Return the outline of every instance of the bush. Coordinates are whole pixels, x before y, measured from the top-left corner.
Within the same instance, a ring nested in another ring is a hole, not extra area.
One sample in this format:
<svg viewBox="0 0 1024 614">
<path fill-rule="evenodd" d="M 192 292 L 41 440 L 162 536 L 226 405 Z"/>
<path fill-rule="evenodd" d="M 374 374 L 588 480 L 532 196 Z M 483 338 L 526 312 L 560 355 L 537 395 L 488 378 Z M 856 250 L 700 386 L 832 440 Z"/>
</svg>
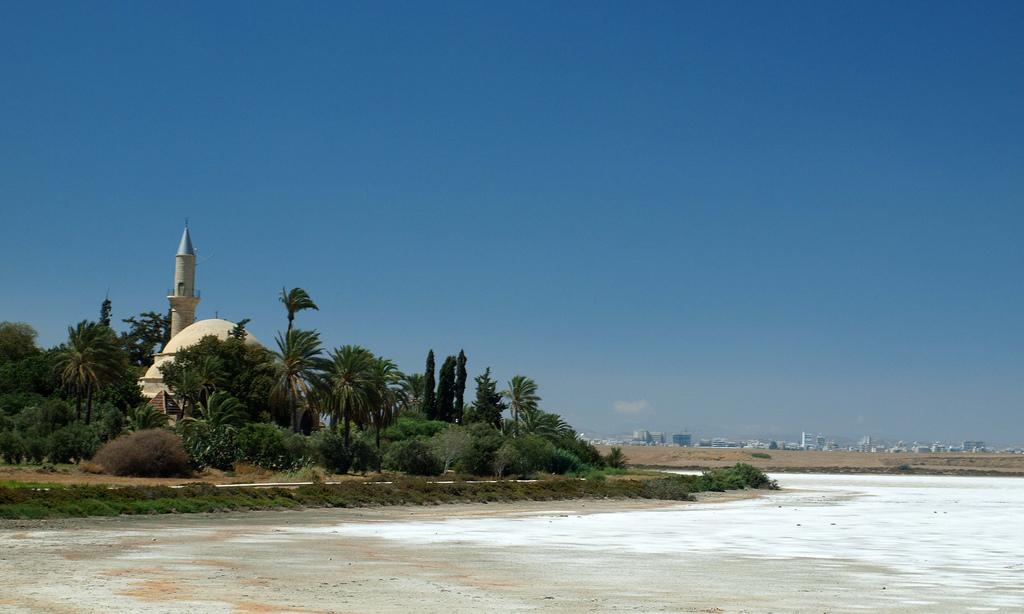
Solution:
<svg viewBox="0 0 1024 614">
<path fill-rule="evenodd" d="M 380 458 L 377 450 L 374 444 L 369 441 L 367 437 L 362 436 L 351 439 L 349 450 L 351 458 L 351 463 L 350 470 L 365 474 L 370 470 L 377 469 L 380 464 Z"/>
<path fill-rule="evenodd" d="M 309 466 L 312 462 L 312 458 L 313 454 L 311 449 L 309 437 L 302 434 L 284 430 L 283 432 L 286 455 L 290 460 L 290 469 L 295 470 Z"/>
<path fill-rule="evenodd" d="M 265 423 L 249 423 L 239 430 L 236 439 L 240 459 L 268 469 L 277 470 L 291 469 L 293 465 L 293 460 L 290 456 L 286 447 L 284 434 L 280 428 L 274 425 Z"/>
<path fill-rule="evenodd" d="M 350 450 L 344 446 L 343 437 L 334 430 L 324 429 L 315 433 L 309 438 L 314 457 L 316 462 L 332 473 L 342 474 L 347 473 L 352 463 L 352 455 Z"/>
<path fill-rule="evenodd" d="M 692 499 L 691 493 L 694 489 L 694 482 L 691 478 L 685 477 L 671 477 L 646 480 L 643 483 L 645 497 L 655 499 L 687 501 Z"/>
<path fill-rule="evenodd" d="M 390 444 L 384 457 L 384 466 L 389 469 L 400 471 L 413 475 L 438 475 L 442 472 L 443 464 L 432 452 L 429 445 L 421 439 L 416 438 L 394 442 Z"/>
<path fill-rule="evenodd" d="M 624 469 L 626 465 L 626 459 L 620 447 L 613 447 L 605 458 L 604 456 L 604 464 L 608 467 L 615 469 Z"/>
<path fill-rule="evenodd" d="M 539 435 L 526 435 L 512 440 L 513 446 L 518 454 L 511 468 L 512 472 L 525 477 L 537 471 L 546 470 L 554 453 L 555 448 L 549 441 Z"/>
<path fill-rule="evenodd" d="M 236 433 L 233 428 L 225 426 L 213 427 L 205 423 L 197 422 L 181 437 L 192 468 L 199 470 L 208 467 L 224 470 L 231 469 L 238 458 L 238 450 L 236 440 Z"/>
<path fill-rule="evenodd" d="M 556 446 L 570 452 L 578 458 L 582 464 L 589 465 L 595 468 L 603 468 L 607 465 L 605 459 L 593 445 L 588 442 L 582 440 L 574 436 L 561 437 L 554 441 Z"/>
<path fill-rule="evenodd" d="M 491 425 L 483 423 L 476 423 L 466 427 L 466 431 L 470 434 L 471 438 L 470 444 L 463 452 L 456 464 L 457 471 L 478 476 L 494 475 L 494 466 L 496 454 L 505 441 L 505 436 Z"/>
<path fill-rule="evenodd" d="M 429 438 L 444 430 L 450 426 L 447 422 L 432 420 L 428 420 L 417 417 L 403 416 L 397 420 L 395 424 L 384 430 L 382 434 L 384 438 L 391 442 L 402 441 L 418 437 L 425 438 Z"/>
<path fill-rule="evenodd" d="M 571 452 L 561 448 L 556 448 L 551 455 L 549 460 L 547 469 L 550 473 L 557 474 L 563 474 L 577 471 L 584 465 L 576 455 Z"/>
<path fill-rule="evenodd" d="M 770 454 L 759 452 L 754 452 L 756 453 L 751 453 L 751 457 L 755 458 L 764 459 L 770 459 L 772 458 Z"/>
<path fill-rule="evenodd" d="M 11 432 L 0 432 L 0 456 L 6 463 L 14 465 L 19 464 L 26 458 L 26 452 L 24 443 L 22 439 L 17 433 Z"/>
<path fill-rule="evenodd" d="M 23 438 L 26 460 L 34 464 L 42 464 L 48 455 L 50 443 L 47 438 L 39 436 L 29 436 Z"/>
<path fill-rule="evenodd" d="M 94 409 L 92 428 L 96 433 L 100 441 L 108 441 L 113 439 L 120 435 L 124 426 L 124 417 L 121 411 L 116 407 L 109 403 L 102 403 Z"/>
<path fill-rule="evenodd" d="M 176 434 L 164 429 L 149 429 L 135 432 L 121 436 L 107 443 L 97 452 L 91 461 L 103 468 L 104 472 L 121 476 L 156 477 L 183 477 L 189 475 L 189 458 L 185 451 L 182 441 Z"/>
<path fill-rule="evenodd" d="M 27 407 L 15 416 L 14 421 L 16 428 L 24 435 L 38 437 L 46 437 L 63 427 L 72 423 L 73 410 L 66 402 L 56 399 L 48 399 L 38 405 Z"/>
<path fill-rule="evenodd" d="M 760 470 L 748 464 L 738 463 L 732 467 L 706 471 L 698 478 L 696 487 L 691 490 L 698 491 L 719 491 L 749 488 L 763 488 L 776 489 L 778 485 Z"/>
<path fill-rule="evenodd" d="M 81 423 L 75 423 L 59 429 L 51 435 L 48 456 L 51 463 L 70 463 L 88 459 L 93 456 L 99 445 L 98 437 L 92 429 Z"/>
</svg>

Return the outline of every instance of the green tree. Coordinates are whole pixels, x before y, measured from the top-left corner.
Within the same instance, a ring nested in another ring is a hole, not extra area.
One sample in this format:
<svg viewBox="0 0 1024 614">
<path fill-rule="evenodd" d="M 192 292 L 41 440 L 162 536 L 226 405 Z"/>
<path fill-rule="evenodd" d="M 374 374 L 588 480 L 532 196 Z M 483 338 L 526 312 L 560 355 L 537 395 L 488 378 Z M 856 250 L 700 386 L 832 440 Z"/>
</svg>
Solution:
<svg viewBox="0 0 1024 614">
<path fill-rule="evenodd" d="M 621 448 L 617 447 L 612 447 L 609 453 L 604 458 L 606 465 L 611 468 L 618 469 L 623 469 L 626 465 L 626 458 L 623 453 Z"/>
<path fill-rule="evenodd" d="M 275 381 L 273 392 L 277 397 L 284 400 L 289 410 L 292 431 L 298 433 L 301 429 L 301 418 L 307 410 L 315 379 L 325 365 L 320 357 L 322 349 L 318 332 L 290 329 L 283 335 L 279 333 L 276 339 L 278 349 L 275 353 Z"/>
<path fill-rule="evenodd" d="M 465 406 L 465 392 L 468 373 L 466 368 L 467 358 L 463 350 L 460 349 L 456 363 L 456 368 L 454 388 L 454 403 L 453 422 L 463 424 L 463 417 Z"/>
<path fill-rule="evenodd" d="M 249 413 L 250 420 L 257 420 L 263 412 L 271 413 L 274 408 L 270 403 L 275 380 L 275 368 L 273 354 L 265 348 L 232 338 L 222 340 L 212 335 L 203 338 L 198 343 L 177 352 L 174 361 L 165 362 L 160 368 L 165 383 L 172 387 L 184 371 L 195 371 L 200 369 L 207 356 L 217 357 L 221 366 L 221 375 L 216 384 L 216 391 L 226 391 L 239 400 Z M 197 402 L 206 397 L 205 391 L 200 390 Z"/>
<path fill-rule="evenodd" d="M 132 432 L 166 427 L 168 422 L 167 415 L 156 410 L 153 406 L 148 403 L 143 403 L 134 408 L 129 411 L 125 427 L 125 431 Z"/>
<path fill-rule="evenodd" d="M 526 407 L 520 411 L 519 430 L 520 434 L 534 434 L 553 440 L 564 437 L 575 437 L 575 431 L 559 415 L 543 411 L 535 407 Z"/>
<path fill-rule="evenodd" d="M 448 355 L 439 372 L 435 406 L 436 419 L 448 422 L 453 422 L 454 414 L 454 402 L 456 358 Z"/>
<path fill-rule="evenodd" d="M 393 361 L 383 358 L 375 357 L 372 364 L 374 392 L 369 413 L 370 421 L 374 427 L 377 452 L 377 469 L 380 470 L 381 432 L 395 422 L 399 408 L 402 404 L 403 393 L 402 382 L 404 377 Z"/>
<path fill-rule="evenodd" d="M 249 318 L 244 318 L 237 323 L 229 332 L 229 336 L 234 339 L 242 341 L 245 341 L 247 334 L 246 327 L 250 320 Z"/>
<path fill-rule="evenodd" d="M 210 395 L 217 390 L 224 377 L 224 366 L 221 358 L 214 355 L 207 355 L 201 357 L 195 364 L 194 371 L 200 387 L 200 393 L 203 402 L 208 401 Z"/>
<path fill-rule="evenodd" d="M 513 416 L 512 433 L 518 434 L 521 414 L 525 411 L 537 409 L 540 398 L 538 394 L 538 386 L 532 379 L 521 375 L 515 375 L 508 383 L 508 388 L 501 394 L 508 399 Z"/>
<path fill-rule="evenodd" d="M 431 350 L 427 354 L 426 365 L 424 374 L 423 395 L 422 410 L 426 417 L 432 420 L 437 419 L 435 392 L 435 360 L 433 351 Z"/>
<path fill-rule="evenodd" d="M 29 324 L 20 322 L 11 322 L 5 321 L 0 323 L 0 363 L 20 361 L 40 353 L 35 344 L 37 333 Z"/>
<path fill-rule="evenodd" d="M 288 326 L 288 331 L 292 330 L 295 316 L 297 312 L 310 309 L 319 311 L 318 307 L 304 289 L 297 287 L 291 289 L 283 288 L 279 297 L 280 302 L 283 304 L 287 312 Z"/>
<path fill-rule="evenodd" d="M 142 312 L 139 316 L 123 319 L 122 322 L 129 325 L 129 330 L 121 335 L 121 345 L 128 354 L 129 363 L 140 366 L 146 366 L 151 363 L 154 352 L 166 345 L 169 340 L 170 328 L 170 315 L 153 312 Z"/>
<path fill-rule="evenodd" d="M 112 303 L 108 296 L 104 300 L 101 305 L 99 324 L 103 326 L 110 327 L 111 323 Z"/>
<path fill-rule="evenodd" d="M 470 410 L 466 412 L 465 419 L 466 423 L 478 422 L 488 424 L 500 430 L 502 426 L 502 416 L 507 407 L 502 401 L 503 397 L 501 393 L 497 391 L 497 382 L 491 378 L 489 366 L 484 373 L 475 378 L 476 388 L 475 400 Z"/>
<path fill-rule="evenodd" d="M 235 430 L 242 427 L 246 422 L 247 418 L 245 410 L 240 401 L 226 392 L 220 391 L 213 394 L 205 404 L 199 406 L 195 416 L 185 418 L 182 422 L 182 430 L 186 432 L 199 426 L 207 427 L 211 429 L 220 429 Z"/>
<path fill-rule="evenodd" d="M 424 387 L 425 379 L 423 374 L 420 373 L 404 374 L 400 383 L 402 394 L 401 400 L 403 409 L 413 409 L 421 412 L 424 398 Z"/>
<path fill-rule="evenodd" d="M 68 340 L 59 351 L 56 364 L 58 378 L 64 387 L 75 395 L 76 403 L 76 414 L 80 419 L 82 399 L 86 398 L 87 405 L 86 416 L 86 425 L 91 421 L 93 395 L 97 389 L 116 380 L 121 372 L 127 367 L 126 357 L 119 347 L 111 330 L 94 322 L 82 321 L 74 327 L 68 327 Z"/>
<path fill-rule="evenodd" d="M 171 375 L 164 375 L 164 382 L 172 392 L 174 397 L 181 404 L 185 417 L 194 415 L 197 406 L 205 399 L 203 380 L 200 375 L 198 368 L 189 368 L 174 371 Z"/>
<path fill-rule="evenodd" d="M 470 434 L 463 427 L 452 426 L 434 436 L 429 442 L 431 450 L 442 463 L 442 473 L 447 472 L 455 461 L 461 458 L 464 453 L 472 446 L 473 440 Z"/>
<path fill-rule="evenodd" d="M 326 405 L 334 428 L 339 418 L 342 423 L 344 447 L 349 447 L 351 422 L 364 423 L 375 399 L 376 391 L 373 366 L 374 355 L 363 347 L 352 345 L 346 345 L 334 350 L 326 367 L 324 383 L 326 388 Z"/>
</svg>

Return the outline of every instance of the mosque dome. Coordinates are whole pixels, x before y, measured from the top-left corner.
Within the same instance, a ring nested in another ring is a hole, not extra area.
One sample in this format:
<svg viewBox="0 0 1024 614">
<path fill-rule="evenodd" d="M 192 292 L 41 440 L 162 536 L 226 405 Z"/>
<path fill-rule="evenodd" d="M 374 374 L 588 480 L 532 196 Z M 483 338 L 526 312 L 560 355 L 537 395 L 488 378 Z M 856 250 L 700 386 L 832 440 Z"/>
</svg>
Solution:
<svg viewBox="0 0 1024 614">
<path fill-rule="evenodd" d="M 162 350 L 160 354 L 174 354 L 183 349 L 195 345 L 205 337 L 212 336 L 222 340 L 228 339 L 232 330 L 236 327 L 235 323 L 221 319 L 212 318 L 194 322 L 182 330 L 172 338 Z M 246 331 L 245 342 L 250 345 L 261 345 L 254 335 Z"/>
<path fill-rule="evenodd" d="M 159 368 L 163 364 L 174 359 L 174 355 L 179 351 L 197 344 L 205 337 L 212 336 L 222 340 L 228 339 L 236 324 L 226 320 L 213 318 L 194 322 L 172 337 L 160 353 L 155 355 L 154 362 L 140 380 L 144 396 L 152 398 L 162 390 L 167 390 L 163 383 L 162 374 Z M 262 345 L 254 335 L 246 331 L 245 343 L 256 347 Z"/>
</svg>

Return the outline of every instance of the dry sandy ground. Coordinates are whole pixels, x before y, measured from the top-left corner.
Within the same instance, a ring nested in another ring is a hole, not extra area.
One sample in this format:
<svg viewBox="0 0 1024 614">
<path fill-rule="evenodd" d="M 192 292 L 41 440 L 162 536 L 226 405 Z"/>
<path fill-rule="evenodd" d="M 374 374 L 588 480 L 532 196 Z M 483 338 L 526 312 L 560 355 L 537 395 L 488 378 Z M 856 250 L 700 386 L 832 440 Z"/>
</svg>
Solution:
<svg viewBox="0 0 1024 614">
<path fill-rule="evenodd" d="M 669 558 L 622 550 L 596 552 L 550 547 L 487 547 L 465 543 L 418 545 L 392 539 L 287 531 L 299 527 L 331 527 L 343 523 L 533 515 L 572 519 L 577 515 L 643 509 L 673 510 L 680 505 L 630 501 L 575 501 L 492 505 L 470 504 L 430 507 L 113 518 L 63 521 L 44 529 L 39 523 L 7 524 L 0 532 L 0 611 L 73 613 L 126 612 L 492 612 L 546 611 L 561 612 L 844 612 L 824 604 L 887 604 L 885 571 L 862 566 L 854 573 L 820 561 L 797 559 L 760 559 L 704 553 Z M 730 493 L 716 496 L 725 501 L 738 496 Z M 897 611 L 913 610 L 904 603 Z"/>
<path fill-rule="evenodd" d="M 738 462 L 746 462 L 769 472 L 884 473 L 900 473 L 900 465 L 906 465 L 915 473 L 951 475 L 1024 475 L 1024 454 L 945 453 L 925 454 L 896 454 L 844 452 L 794 451 L 735 449 L 687 448 L 668 446 L 621 446 L 629 465 L 682 468 L 686 469 L 730 466 Z M 767 459 L 754 457 L 754 453 L 768 454 L 771 458 Z M 597 446 L 603 453 L 607 453 L 611 446 Z"/>
</svg>

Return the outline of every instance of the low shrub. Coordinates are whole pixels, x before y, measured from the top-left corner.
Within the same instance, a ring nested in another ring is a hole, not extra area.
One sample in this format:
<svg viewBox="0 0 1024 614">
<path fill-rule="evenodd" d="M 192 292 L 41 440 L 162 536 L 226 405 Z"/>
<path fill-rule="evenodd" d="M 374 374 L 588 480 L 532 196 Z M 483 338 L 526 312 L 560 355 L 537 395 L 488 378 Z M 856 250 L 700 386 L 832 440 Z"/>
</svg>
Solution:
<svg viewBox="0 0 1024 614">
<path fill-rule="evenodd" d="M 50 437 L 50 444 L 48 452 L 48 457 L 51 463 L 70 463 L 92 458 L 100 443 L 95 431 L 81 423 L 74 423 L 56 430 Z"/>
<path fill-rule="evenodd" d="M 349 449 L 351 460 L 350 470 L 364 474 L 368 471 L 377 469 L 381 465 L 381 460 L 374 444 L 366 436 L 359 436 L 351 440 Z"/>
<path fill-rule="evenodd" d="M 332 473 L 342 474 L 347 473 L 352 464 L 352 455 L 350 450 L 345 447 L 342 435 L 332 429 L 323 429 L 310 436 L 310 444 L 315 462 Z"/>
<path fill-rule="evenodd" d="M 626 465 L 626 458 L 622 452 L 622 449 L 618 447 L 613 447 L 608 454 L 604 457 L 604 461 L 607 467 L 618 469 L 624 469 Z"/>
<path fill-rule="evenodd" d="M 46 437 L 36 436 L 29 436 L 23 438 L 26 460 L 34 464 L 42 464 L 48 455 L 49 449 L 49 441 Z"/>
<path fill-rule="evenodd" d="M 230 426 L 214 426 L 201 422 L 195 422 L 182 436 L 183 444 L 191 465 L 194 469 L 199 470 L 209 467 L 222 470 L 230 470 L 238 459 L 238 450 L 236 442 L 236 431 Z"/>
<path fill-rule="evenodd" d="M 692 490 L 697 491 L 719 491 L 750 488 L 764 488 L 773 489 L 777 488 L 777 484 L 762 471 L 748 464 L 738 463 L 730 468 L 715 469 L 707 471 L 697 478 L 697 486 Z"/>
<path fill-rule="evenodd" d="M 759 452 L 754 452 L 756 453 L 751 453 L 751 457 L 755 458 L 764 459 L 770 459 L 772 458 L 770 454 Z"/>
<path fill-rule="evenodd" d="M 101 403 L 94 410 L 92 428 L 101 442 L 105 442 L 113 439 L 120 435 L 124 426 L 124 414 L 116 407 L 110 403 Z"/>
<path fill-rule="evenodd" d="M 107 473 L 122 476 L 155 477 L 181 477 L 190 475 L 189 458 L 185 451 L 182 441 L 176 434 L 164 429 L 149 429 L 126 434 L 105 444 L 92 459 L 92 463 L 99 466 Z"/>
<path fill-rule="evenodd" d="M 25 459 L 26 455 L 25 445 L 20 435 L 14 432 L 6 431 L 8 432 L 0 432 L 0 456 L 6 463 L 14 465 L 19 464 Z"/>
<path fill-rule="evenodd" d="M 433 453 L 428 443 L 417 438 L 394 442 L 388 446 L 383 460 L 384 466 L 389 469 L 404 472 L 411 475 L 423 475 L 427 476 L 438 475 L 442 472 L 443 464 Z"/>
<path fill-rule="evenodd" d="M 240 459 L 267 469 L 276 470 L 288 470 L 293 468 L 294 462 L 286 445 L 286 438 L 284 432 L 278 427 L 272 424 L 264 423 L 249 423 L 239 430 L 236 439 Z"/>
<path fill-rule="evenodd" d="M 474 423 L 465 428 L 471 437 L 470 443 L 459 458 L 455 466 L 459 472 L 477 476 L 492 475 L 494 471 L 495 456 L 505 441 L 505 436 L 491 425 L 483 423 Z"/>
<path fill-rule="evenodd" d="M 398 419 L 396 423 L 383 431 L 383 437 L 389 441 L 394 442 L 420 437 L 427 438 L 431 437 L 451 426 L 446 422 L 433 420 L 429 420 L 416 416 L 403 416 Z"/>
<path fill-rule="evenodd" d="M 553 444 L 543 437 L 536 435 L 526 435 L 512 440 L 512 444 L 517 454 L 510 471 L 524 478 L 534 472 L 547 470 L 555 450 Z"/>
<path fill-rule="evenodd" d="M 693 499 L 691 493 L 694 487 L 694 480 L 681 476 L 680 477 L 660 478 L 643 481 L 644 494 L 647 498 L 684 501 Z"/>
<path fill-rule="evenodd" d="M 550 473 L 557 474 L 564 474 L 577 471 L 584 465 L 576 455 L 569 451 L 561 448 L 556 448 L 552 453 L 548 463 L 547 469 Z"/>
</svg>

